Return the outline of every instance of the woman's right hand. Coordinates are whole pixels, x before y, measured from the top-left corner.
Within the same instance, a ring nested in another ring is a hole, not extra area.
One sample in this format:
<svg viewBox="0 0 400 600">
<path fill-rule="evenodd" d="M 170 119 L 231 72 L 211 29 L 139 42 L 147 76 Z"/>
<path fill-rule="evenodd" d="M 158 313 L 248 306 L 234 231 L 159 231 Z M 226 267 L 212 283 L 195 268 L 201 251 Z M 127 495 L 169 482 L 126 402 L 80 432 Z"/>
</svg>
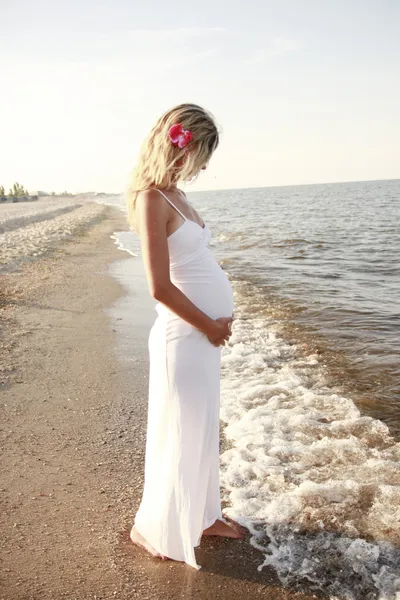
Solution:
<svg viewBox="0 0 400 600">
<path fill-rule="evenodd" d="M 210 342 L 215 346 L 225 345 L 225 341 L 229 340 L 229 338 L 232 334 L 231 329 L 231 325 L 233 321 L 233 317 L 222 317 L 214 320 L 214 330 L 210 333 L 207 336 Z"/>
</svg>

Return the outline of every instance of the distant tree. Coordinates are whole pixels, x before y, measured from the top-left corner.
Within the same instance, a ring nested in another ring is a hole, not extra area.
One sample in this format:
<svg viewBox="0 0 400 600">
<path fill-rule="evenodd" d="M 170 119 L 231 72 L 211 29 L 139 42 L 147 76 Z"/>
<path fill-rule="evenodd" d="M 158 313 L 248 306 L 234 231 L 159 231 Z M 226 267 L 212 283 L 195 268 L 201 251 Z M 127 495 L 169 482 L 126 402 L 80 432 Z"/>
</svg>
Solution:
<svg viewBox="0 0 400 600">
<path fill-rule="evenodd" d="M 10 187 L 9 195 L 12 196 L 18 197 L 25 196 L 29 195 L 28 191 L 24 189 L 24 187 L 18 183 L 16 181 L 11 189 Z"/>
<path fill-rule="evenodd" d="M 4 186 L 0 186 L 0 197 L 4 197 L 5 195 L 5 190 Z"/>
</svg>

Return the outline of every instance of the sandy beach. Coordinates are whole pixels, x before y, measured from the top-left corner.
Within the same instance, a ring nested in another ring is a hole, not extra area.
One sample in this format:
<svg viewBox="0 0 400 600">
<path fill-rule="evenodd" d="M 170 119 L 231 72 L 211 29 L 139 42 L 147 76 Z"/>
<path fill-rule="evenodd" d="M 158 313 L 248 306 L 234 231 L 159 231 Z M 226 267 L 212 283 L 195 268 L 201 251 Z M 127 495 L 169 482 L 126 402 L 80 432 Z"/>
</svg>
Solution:
<svg viewBox="0 0 400 600">
<path fill-rule="evenodd" d="M 273 570 L 256 571 L 263 556 L 246 541 L 206 538 L 196 552 L 202 568 L 199 572 L 183 564 L 155 559 L 130 544 L 129 532 L 142 492 L 147 405 L 147 336 L 154 316 L 150 297 L 145 286 L 140 261 L 119 250 L 110 236 L 115 230 L 127 230 L 125 216 L 110 205 L 84 209 L 97 212 L 77 234 L 60 241 L 56 249 L 35 260 L 21 263 L 19 269 L 2 275 L 1 302 L 2 332 L 1 354 L 2 420 L 1 541 L 2 572 L 0 599 L 5 600 L 139 598 L 143 599 L 212 598 L 312 598 L 314 594 L 283 589 Z M 122 264 L 131 267 L 135 294 L 131 295 L 132 306 L 125 305 L 126 290 L 109 272 L 110 266 L 118 269 Z M 124 329 L 124 313 L 130 309 L 130 332 L 134 329 L 129 360 L 121 360 L 117 330 Z"/>
</svg>

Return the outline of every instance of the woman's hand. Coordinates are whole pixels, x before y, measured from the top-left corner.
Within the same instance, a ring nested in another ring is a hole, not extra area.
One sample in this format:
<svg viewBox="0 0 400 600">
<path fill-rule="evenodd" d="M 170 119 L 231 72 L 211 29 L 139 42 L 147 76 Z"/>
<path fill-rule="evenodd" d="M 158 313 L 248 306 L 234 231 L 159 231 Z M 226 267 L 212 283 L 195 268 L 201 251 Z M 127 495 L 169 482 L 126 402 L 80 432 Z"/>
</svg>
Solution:
<svg viewBox="0 0 400 600">
<path fill-rule="evenodd" d="M 225 345 L 225 341 L 228 341 L 231 334 L 231 325 L 233 321 L 233 316 L 231 317 L 222 317 L 215 320 L 214 321 L 215 326 L 214 331 L 207 335 L 210 342 L 215 346 Z"/>
</svg>

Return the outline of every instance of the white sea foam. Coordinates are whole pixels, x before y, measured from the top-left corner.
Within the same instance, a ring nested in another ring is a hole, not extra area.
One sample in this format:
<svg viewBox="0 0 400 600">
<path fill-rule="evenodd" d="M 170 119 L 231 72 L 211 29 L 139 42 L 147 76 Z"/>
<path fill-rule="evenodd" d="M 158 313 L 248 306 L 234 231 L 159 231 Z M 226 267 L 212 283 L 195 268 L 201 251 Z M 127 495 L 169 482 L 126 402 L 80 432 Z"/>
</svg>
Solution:
<svg viewBox="0 0 400 600">
<path fill-rule="evenodd" d="M 284 584 L 296 584 L 305 580 L 339 598 L 361 598 L 400 599 L 400 444 L 395 443 L 385 423 L 361 414 L 352 400 L 336 393 L 326 385 L 324 370 L 318 355 L 301 356 L 296 346 L 286 343 L 279 333 L 279 323 L 255 310 L 253 296 L 244 295 L 241 284 L 235 283 L 235 318 L 232 336 L 222 353 L 221 418 L 226 424 L 225 435 L 230 446 L 221 456 L 221 482 L 229 515 L 249 528 L 252 534 L 251 543 L 266 555 L 259 568 L 272 564 Z"/>
<path fill-rule="evenodd" d="M 109 237 L 114 240 L 115 243 L 120 250 L 125 251 L 135 257 L 139 256 L 139 248 L 133 251 L 131 239 L 132 233 L 128 232 L 114 232 Z"/>
<path fill-rule="evenodd" d="M 139 239 L 133 231 L 129 230 L 129 225 L 127 220 L 127 231 L 116 231 L 111 234 L 110 237 L 115 243 L 120 250 L 127 252 L 137 258 L 140 254 L 141 248 Z M 112 196 L 108 196 L 98 198 L 95 200 L 101 204 L 105 204 L 116 207 L 127 216 L 127 206 L 122 195 L 116 195 Z"/>
</svg>

